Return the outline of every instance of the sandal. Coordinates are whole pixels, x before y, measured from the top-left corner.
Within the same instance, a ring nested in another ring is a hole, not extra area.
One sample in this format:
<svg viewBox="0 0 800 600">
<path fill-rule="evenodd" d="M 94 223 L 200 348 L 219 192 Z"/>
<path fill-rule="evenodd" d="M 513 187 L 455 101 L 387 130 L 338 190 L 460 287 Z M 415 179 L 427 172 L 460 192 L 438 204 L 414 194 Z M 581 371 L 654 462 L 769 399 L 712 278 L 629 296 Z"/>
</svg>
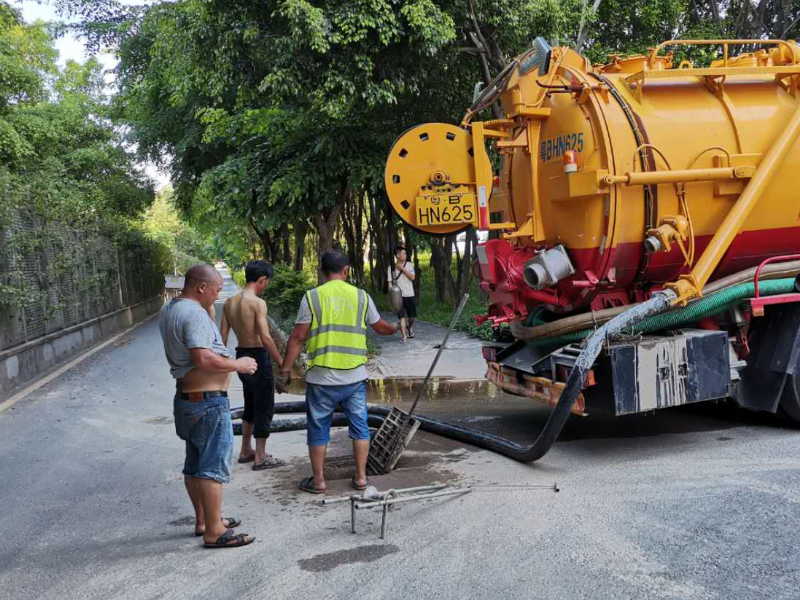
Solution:
<svg viewBox="0 0 800 600">
<path fill-rule="evenodd" d="M 242 521 L 234 517 L 223 517 L 222 520 L 228 522 L 225 528 L 231 529 L 235 528 L 241 525 Z M 204 531 L 198 531 L 196 528 L 194 533 L 195 537 L 203 536 Z"/>
<path fill-rule="evenodd" d="M 232 529 L 228 529 L 225 533 L 218 538 L 215 542 L 204 542 L 204 547 L 209 548 L 232 548 L 244 546 L 252 543 L 256 538 L 243 533 L 239 534 L 235 534 Z"/>
<path fill-rule="evenodd" d="M 275 468 L 287 465 L 285 462 L 271 455 L 267 455 L 263 461 L 252 466 L 252 470 L 256 471 Z"/>
<path fill-rule="evenodd" d="M 351 485 L 355 490 L 362 491 L 366 489 L 368 485 L 368 480 L 366 483 L 362 484 L 358 484 L 354 476 L 351 480 Z"/>
<path fill-rule="evenodd" d="M 326 488 L 317 488 L 314 484 L 314 479 L 312 475 L 303 479 L 299 482 L 298 486 L 300 490 L 310 493 L 315 494 L 323 494 L 326 492 Z"/>
<path fill-rule="evenodd" d="M 248 456 L 244 457 L 240 456 L 237 461 L 238 463 L 243 464 L 248 463 L 254 461 L 255 457 L 254 453 L 253 455 Z"/>
</svg>

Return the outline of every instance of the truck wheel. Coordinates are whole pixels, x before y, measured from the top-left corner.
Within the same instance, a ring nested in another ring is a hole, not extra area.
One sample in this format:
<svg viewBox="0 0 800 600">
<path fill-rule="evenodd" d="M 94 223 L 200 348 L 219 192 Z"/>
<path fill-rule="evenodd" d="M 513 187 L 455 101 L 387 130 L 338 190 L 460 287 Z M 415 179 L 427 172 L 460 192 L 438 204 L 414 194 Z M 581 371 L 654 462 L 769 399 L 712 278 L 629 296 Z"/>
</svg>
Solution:
<svg viewBox="0 0 800 600">
<path fill-rule="evenodd" d="M 795 424 L 800 426 L 800 375 L 788 375 L 780 402 L 780 409 L 784 416 Z"/>
</svg>

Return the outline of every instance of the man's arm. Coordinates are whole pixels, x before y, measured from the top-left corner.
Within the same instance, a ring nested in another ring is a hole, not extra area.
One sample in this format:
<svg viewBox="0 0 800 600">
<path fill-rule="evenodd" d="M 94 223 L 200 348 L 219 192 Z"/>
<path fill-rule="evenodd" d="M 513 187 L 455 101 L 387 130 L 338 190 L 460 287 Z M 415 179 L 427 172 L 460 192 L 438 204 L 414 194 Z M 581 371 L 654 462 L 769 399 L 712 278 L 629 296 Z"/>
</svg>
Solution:
<svg viewBox="0 0 800 600">
<path fill-rule="evenodd" d="M 397 265 L 396 266 L 399 271 L 406 276 L 409 280 L 413 281 L 415 278 L 415 274 L 412 266 L 410 269 L 406 268 L 405 263 L 403 266 Z"/>
<path fill-rule="evenodd" d="M 395 334 L 398 330 L 396 326 L 392 325 L 385 320 L 381 319 L 371 325 L 371 326 L 374 331 L 380 335 L 391 335 Z"/>
<path fill-rule="evenodd" d="M 366 322 L 374 331 L 380 335 L 394 335 L 398 330 L 398 328 L 388 323 L 386 320 L 382 319 L 371 297 L 367 295 L 368 304 L 367 307 Z"/>
<path fill-rule="evenodd" d="M 286 353 L 280 371 L 280 375 L 284 377 L 290 377 L 292 366 L 298 358 L 310 330 L 310 323 L 297 323 L 292 332 L 287 343 Z"/>
<path fill-rule="evenodd" d="M 282 365 L 283 360 L 271 335 L 269 330 L 269 326 L 267 318 L 267 304 L 262 301 L 257 303 L 256 324 L 256 332 L 260 339 L 262 344 L 269 354 L 272 360 L 278 365 Z"/>
<path fill-rule="evenodd" d="M 193 365 L 199 370 L 215 373 L 222 373 L 237 372 L 245 374 L 253 374 L 257 369 L 257 363 L 252 357 L 244 357 L 237 359 L 231 359 L 220 355 L 207 348 L 191 348 L 190 353 Z"/>
<path fill-rule="evenodd" d="M 223 312 L 220 329 L 223 345 L 227 346 L 228 342 L 228 338 L 230 330 L 230 326 L 227 319 L 227 301 L 223 308 Z"/>
</svg>

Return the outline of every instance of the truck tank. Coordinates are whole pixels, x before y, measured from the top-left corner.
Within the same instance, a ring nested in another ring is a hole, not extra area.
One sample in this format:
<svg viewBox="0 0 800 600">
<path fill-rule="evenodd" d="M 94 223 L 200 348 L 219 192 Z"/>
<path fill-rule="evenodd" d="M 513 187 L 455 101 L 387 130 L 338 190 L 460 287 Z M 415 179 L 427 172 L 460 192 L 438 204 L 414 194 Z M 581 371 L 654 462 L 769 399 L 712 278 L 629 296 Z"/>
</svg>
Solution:
<svg viewBox="0 0 800 600">
<path fill-rule="evenodd" d="M 411 226 L 434 235 L 452 234 L 470 226 L 490 232 L 490 240 L 479 246 L 477 271 L 490 303 L 485 319 L 496 327 L 508 322 L 518 343 L 487 350 L 490 378 L 509 391 L 557 403 L 565 380 L 556 365 L 571 366 L 561 342 L 579 342 L 581 328 L 588 329 L 663 291 L 672 313 L 684 311 L 754 279 L 756 266 L 770 259 L 758 274 L 785 283 L 778 290 L 783 318 L 793 318 L 797 298 L 792 279 L 800 267 L 800 193 L 795 179 L 800 171 L 800 46 L 789 40 L 671 40 L 651 49 L 647 55 L 611 58 L 599 67 L 570 48 L 552 48 L 539 37 L 529 51 L 516 58 L 478 96 L 459 126 L 434 122 L 410 128 L 396 140 L 387 159 L 385 182 L 391 206 Z M 684 324 L 702 331 L 668 351 L 687 353 L 685 342 L 702 347 L 701 332 L 720 332 L 718 355 L 727 354 L 731 374 L 726 393 L 755 409 L 778 410 L 778 399 L 799 388 L 793 367 L 783 367 L 770 402 L 757 402 L 738 391 L 758 379 L 747 375 L 774 333 L 766 333 L 777 312 L 759 321 L 766 303 L 747 304 L 760 293 L 751 288 L 735 303 Z M 694 45 L 718 48 L 719 58 L 701 67 L 676 58 Z M 482 122 L 473 118 L 499 100 L 504 117 Z M 781 350 L 800 368 L 796 336 Z M 579 393 L 571 412 L 586 412 L 589 394 Z M 619 405 L 621 392 L 610 383 L 606 395 Z M 663 402 L 664 407 L 685 401 L 686 395 Z M 638 346 L 631 356 L 644 359 Z M 619 365 L 605 365 L 610 373 Z"/>
</svg>

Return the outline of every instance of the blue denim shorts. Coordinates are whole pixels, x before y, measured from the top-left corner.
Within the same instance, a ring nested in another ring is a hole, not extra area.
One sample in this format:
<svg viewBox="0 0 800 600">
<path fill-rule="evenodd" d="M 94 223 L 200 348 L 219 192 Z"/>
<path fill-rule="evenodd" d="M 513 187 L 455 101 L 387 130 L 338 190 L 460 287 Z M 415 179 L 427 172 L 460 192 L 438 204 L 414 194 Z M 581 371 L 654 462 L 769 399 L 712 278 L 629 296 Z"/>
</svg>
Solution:
<svg viewBox="0 0 800 600">
<path fill-rule="evenodd" d="M 330 439 L 330 428 L 333 414 L 336 408 L 340 407 L 346 415 L 349 423 L 349 437 L 354 440 L 369 440 L 370 436 L 367 419 L 366 382 L 362 381 L 353 384 L 343 385 L 322 385 L 306 383 L 307 432 L 307 442 L 309 446 L 316 446 L 327 445 Z"/>
<path fill-rule="evenodd" d="M 196 402 L 182 400 L 177 394 L 174 400 L 174 413 L 176 432 L 179 438 L 186 442 L 186 455 L 183 474 L 198 478 L 209 479 L 226 484 L 230 479 L 234 442 L 228 397 L 222 396 L 215 396 Z"/>
</svg>

